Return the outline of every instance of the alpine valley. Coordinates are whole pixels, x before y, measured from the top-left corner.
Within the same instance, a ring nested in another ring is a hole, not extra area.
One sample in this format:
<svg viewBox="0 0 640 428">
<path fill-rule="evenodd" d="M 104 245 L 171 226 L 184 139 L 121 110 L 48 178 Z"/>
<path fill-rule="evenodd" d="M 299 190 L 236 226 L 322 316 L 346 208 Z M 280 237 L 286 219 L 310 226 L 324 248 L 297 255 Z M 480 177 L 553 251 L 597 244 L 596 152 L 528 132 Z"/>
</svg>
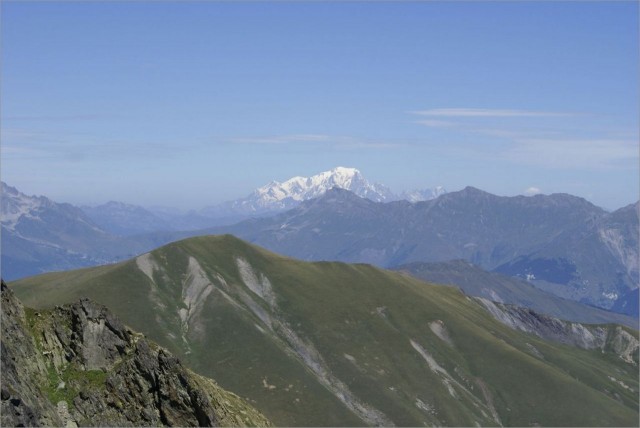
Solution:
<svg viewBox="0 0 640 428">
<path fill-rule="evenodd" d="M 52 395 L 67 398 L 79 416 L 89 404 L 117 402 L 125 381 L 143 385 L 123 406 L 133 406 L 151 399 L 166 416 L 178 402 L 186 418 L 191 412 L 188 397 L 179 392 L 190 384 L 212 385 L 194 374 L 179 382 L 181 366 L 167 355 L 174 354 L 197 374 L 215 379 L 220 387 L 239 395 L 230 406 L 251 415 L 254 424 L 266 423 L 256 412 L 250 413 L 245 403 L 251 404 L 278 426 L 478 426 L 638 426 L 638 330 L 613 324 L 591 325 L 568 322 L 516 306 L 469 297 L 457 289 L 424 282 L 406 274 L 362 264 L 300 261 L 275 254 L 229 235 L 188 238 L 117 264 L 39 275 L 10 283 L 11 289 L 31 309 L 15 326 L 27 325 L 37 338 L 34 346 L 53 351 L 52 366 Z M 100 305 L 105 305 L 126 324 L 160 345 L 160 349 L 146 344 L 111 318 Z M 105 374 L 102 364 L 112 364 L 120 349 L 124 363 Z M 217 407 L 214 390 L 206 388 L 189 396 L 207 397 Z M 79 388 L 85 381 L 92 385 L 91 393 L 75 395 L 67 388 Z M 97 347 L 103 337 L 116 344 L 116 348 Z M 77 342 L 73 352 L 58 349 L 58 345 Z M 159 362 L 167 377 L 144 374 L 153 373 Z M 101 419 L 87 420 L 86 424 L 100 424 Z M 3 400 L 16 394 L 3 392 Z"/>
</svg>

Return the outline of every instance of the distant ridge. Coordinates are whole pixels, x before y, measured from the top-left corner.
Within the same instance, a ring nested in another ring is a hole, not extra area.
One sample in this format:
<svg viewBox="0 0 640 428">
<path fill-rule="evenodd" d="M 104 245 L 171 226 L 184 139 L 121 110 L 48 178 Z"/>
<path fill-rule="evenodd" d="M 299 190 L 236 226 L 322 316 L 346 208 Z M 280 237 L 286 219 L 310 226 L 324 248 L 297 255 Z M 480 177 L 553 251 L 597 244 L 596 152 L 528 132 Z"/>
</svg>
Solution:
<svg viewBox="0 0 640 428">
<path fill-rule="evenodd" d="M 95 223 L 79 208 L 67 203 L 57 203 L 43 196 L 28 196 L 3 182 L 0 197 L 2 237 L 1 247 L 2 277 L 8 280 L 23 276 L 56 270 L 62 270 L 107 263 L 131 256 L 146 249 L 138 243 L 115 236 L 104 230 Z"/>
<path fill-rule="evenodd" d="M 634 204 L 609 213 L 582 198 L 566 194 L 501 197 L 470 186 L 460 191 L 446 193 L 433 200 L 414 203 L 403 201 L 377 203 L 342 189 L 332 188 L 322 196 L 302 203 L 296 208 L 272 217 L 247 221 L 230 226 L 210 229 L 210 233 L 230 233 L 280 253 L 306 260 L 331 260 L 369 263 L 384 267 L 392 267 L 415 262 L 441 262 L 458 259 L 464 259 L 485 269 L 528 280 L 538 287 L 561 297 L 609 309 L 613 308 L 617 299 L 638 288 L 638 205 Z M 630 300 L 623 313 L 637 314 L 637 303 Z"/>
<path fill-rule="evenodd" d="M 588 323 L 617 323 L 638 329 L 638 319 L 632 317 L 586 305 L 572 300 L 564 299 L 538 289 L 524 279 L 511 277 L 494 272 L 489 272 L 464 260 L 453 260 L 453 261 L 434 263 L 414 263 L 398 266 L 394 270 L 408 273 L 417 278 L 430 282 L 458 287 L 467 295 L 488 299 L 496 302 L 527 307 L 539 313 L 570 321 Z"/>
<path fill-rule="evenodd" d="M 329 190 L 335 188 L 347 190 L 360 197 L 377 202 L 387 202 L 395 200 L 404 199 L 414 202 L 432 199 L 447 192 L 441 187 L 413 191 L 396 195 L 387 187 L 381 184 L 369 182 L 357 168 L 337 167 L 309 177 L 295 176 L 283 182 L 274 181 L 255 190 L 247 197 L 215 206 L 208 207 L 200 211 L 201 216 L 218 217 L 234 215 L 257 215 L 282 211 L 293 208 L 302 202 L 321 196 Z"/>
</svg>

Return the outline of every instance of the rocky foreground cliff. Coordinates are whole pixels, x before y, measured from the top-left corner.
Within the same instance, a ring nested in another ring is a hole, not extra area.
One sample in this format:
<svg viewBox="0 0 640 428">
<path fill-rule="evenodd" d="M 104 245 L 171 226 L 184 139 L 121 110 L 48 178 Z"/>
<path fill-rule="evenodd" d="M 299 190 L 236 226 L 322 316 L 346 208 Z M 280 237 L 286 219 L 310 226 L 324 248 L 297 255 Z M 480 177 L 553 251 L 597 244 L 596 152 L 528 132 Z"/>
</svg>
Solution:
<svg viewBox="0 0 640 428">
<path fill-rule="evenodd" d="M 1 362 L 2 366 L 1 399 L 1 426 L 269 426 L 269 421 L 256 410 L 237 396 L 220 388 L 216 383 L 185 368 L 176 357 L 128 328 L 103 306 L 86 299 L 70 305 L 57 307 L 51 311 L 37 311 L 23 307 L 3 281 L 1 288 L 2 320 Z"/>
</svg>

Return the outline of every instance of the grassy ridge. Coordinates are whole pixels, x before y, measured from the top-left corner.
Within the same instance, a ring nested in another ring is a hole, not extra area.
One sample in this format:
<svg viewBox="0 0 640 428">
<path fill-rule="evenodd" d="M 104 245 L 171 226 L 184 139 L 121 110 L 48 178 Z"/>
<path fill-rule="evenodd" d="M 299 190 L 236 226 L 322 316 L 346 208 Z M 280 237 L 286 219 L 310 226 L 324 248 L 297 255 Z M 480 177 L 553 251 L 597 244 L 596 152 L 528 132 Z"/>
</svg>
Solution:
<svg viewBox="0 0 640 428">
<path fill-rule="evenodd" d="M 638 422 L 638 367 L 623 361 L 616 355 L 598 350 L 588 351 L 545 341 L 501 325 L 475 301 L 448 287 L 429 286 L 417 279 L 365 265 L 322 262 L 310 263 L 284 258 L 229 236 L 213 236 L 188 239 L 162 247 L 151 254 L 157 266 L 151 281 L 134 260 L 106 267 L 32 277 L 12 284 L 16 293 L 30 306 L 42 307 L 67 302 L 86 295 L 108 306 L 127 323 L 184 358 L 197 372 L 215 378 L 222 386 L 247 398 L 278 425 L 361 425 L 368 422 L 344 402 L 355 401 L 378 412 L 397 425 L 507 425 L 637 426 Z M 195 275 L 192 260 L 196 260 L 212 290 L 191 318 L 185 334 L 178 311 L 187 307 L 183 296 Z M 275 297 L 274 305 L 252 292 L 241 274 L 238 259 L 244 260 L 259 283 L 267 278 Z M 432 326 L 441 326 L 446 334 L 437 335 Z M 330 380 L 323 383 L 318 373 L 324 373 Z"/>
</svg>

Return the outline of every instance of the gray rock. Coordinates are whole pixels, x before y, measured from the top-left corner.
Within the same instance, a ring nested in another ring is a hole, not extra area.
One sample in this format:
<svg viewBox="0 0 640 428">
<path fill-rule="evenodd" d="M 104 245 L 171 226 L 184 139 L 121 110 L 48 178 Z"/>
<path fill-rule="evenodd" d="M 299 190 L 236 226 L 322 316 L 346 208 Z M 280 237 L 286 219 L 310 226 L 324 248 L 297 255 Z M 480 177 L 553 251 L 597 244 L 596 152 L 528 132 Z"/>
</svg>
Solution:
<svg viewBox="0 0 640 428">
<path fill-rule="evenodd" d="M 263 416 L 232 394 L 223 390 L 210 380 L 199 376 L 186 369 L 175 356 L 130 330 L 103 306 L 85 298 L 69 306 L 57 307 L 50 312 L 26 311 L 2 281 L 2 426 L 203 426 L 270 425 Z"/>
</svg>

